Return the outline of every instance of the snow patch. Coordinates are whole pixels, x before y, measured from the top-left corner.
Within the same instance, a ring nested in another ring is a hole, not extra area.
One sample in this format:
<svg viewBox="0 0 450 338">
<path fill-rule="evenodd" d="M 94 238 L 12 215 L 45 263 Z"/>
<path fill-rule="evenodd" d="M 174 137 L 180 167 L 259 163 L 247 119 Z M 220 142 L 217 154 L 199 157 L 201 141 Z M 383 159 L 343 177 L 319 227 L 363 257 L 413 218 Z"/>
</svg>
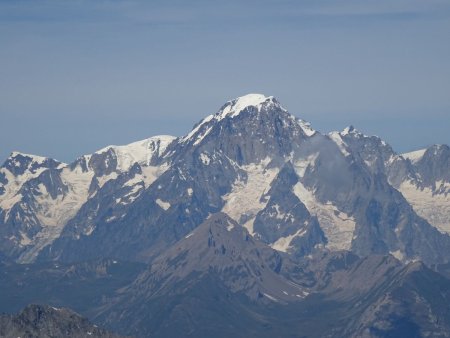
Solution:
<svg viewBox="0 0 450 338">
<path fill-rule="evenodd" d="M 354 132 L 354 128 L 352 126 L 348 126 L 350 127 L 346 127 L 340 134 L 343 136 L 346 136 L 350 134 L 353 130 Z"/>
<path fill-rule="evenodd" d="M 288 252 L 288 251 L 291 247 L 291 243 L 294 238 L 304 236 L 306 232 L 306 229 L 299 229 L 297 232 L 291 235 L 284 237 L 279 238 L 277 241 L 270 245 L 272 248 L 278 251 L 284 252 Z"/>
<path fill-rule="evenodd" d="M 315 161 L 318 157 L 318 153 L 315 153 L 310 155 L 305 159 L 299 160 L 293 163 L 296 173 L 300 176 L 298 177 L 303 177 L 308 167 L 314 167 Z"/>
<path fill-rule="evenodd" d="M 194 127 L 190 133 L 189 133 L 184 137 L 183 137 L 181 141 L 184 142 L 185 142 L 189 140 L 200 130 L 202 126 L 210 121 L 214 118 L 214 115 L 209 115 L 201 121 L 195 128 Z"/>
<path fill-rule="evenodd" d="M 253 236 L 254 234 L 254 224 L 256 213 L 253 217 L 243 224 L 241 225 L 248 230 L 249 234 Z"/>
<path fill-rule="evenodd" d="M 58 195 L 56 199 L 52 199 L 42 183 L 37 186 L 42 194 L 35 196 L 36 203 L 39 207 L 36 211 L 36 217 L 44 228 L 29 242 L 30 247 L 18 258 L 18 262 L 23 263 L 32 263 L 40 251 L 46 246 L 52 243 L 55 239 L 59 237 L 65 225 L 78 211 L 87 200 L 89 187 L 93 176 L 92 172 L 71 171 L 69 167 L 65 167 L 61 172 L 61 180 L 68 190 L 64 195 Z"/>
<path fill-rule="evenodd" d="M 230 230 L 234 229 L 234 224 L 230 222 L 228 222 L 227 231 L 232 231 Z"/>
<path fill-rule="evenodd" d="M 119 204 L 125 205 L 129 204 L 135 201 L 140 195 L 144 188 L 142 181 L 141 184 L 137 184 L 133 186 L 131 190 L 120 198 L 116 199 L 116 203 L 121 203 Z"/>
<path fill-rule="evenodd" d="M 274 99 L 272 96 L 268 97 L 261 94 L 249 94 L 244 96 L 236 98 L 235 100 L 228 102 L 226 106 L 219 115 L 216 116 L 216 119 L 220 121 L 226 117 L 230 117 L 233 118 L 239 115 L 241 111 L 242 111 L 251 106 L 252 106 L 258 109 L 258 112 L 261 108 L 261 105 L 268 100 Z"/>
<path fill-rule="evenodd" d="M 110 216 L 112 217 L 108 217 L 105 221 L 107 223 L 111 222 L 117 218 L 116 216 Z"/>
<path fill-rule="evenodd" d="M 401 155 L 403 158 L 408 159 L 413 163 L 415 163 L 419 161 L 423 156 L 425 153 L 427 149 L 420 149 L 422 150 L 417 150 L 415 151 L 402 154 Z"/>
<path fill-rule="evenodd" d="M 103 148 L 95 153 L 100 154 L 112 149 L 116 155 L 117 159 L 117 169 L 120 171 L 127 171 L 136 163 L 146 166 L 150 164 L 152 158 L 161 156 L 168 146 L 175 138 L 174 136 L 166 135 L 159 135 L 143 140 L 120 146 L 113 145 Z"/>
<path fill-rule="evenodd" d="M 201 162 L 205 165 L 209 165 L 211 160 L 210 160 L 209 156 L 205 153 L 201 153 L 199 159 L 200 157 Z"/>
<path fill-rule="evenodd" d="M 253 221 L 256 214 L 266 206 L 267 201 L 262 200 L 263 195 L 270 189 L 270 184 L 278 173 L 280 169 L 276 168 L 266 169 L 267 165 L 271 160 L 267 158 L 259 164 L 252 164 L 239 167 L 247 173 L 247 180 L 243 177 L 238 177 L 234 183 L 231 192 L 223 197 L 225 204 L 222 210 L 225 213 L 237 222 L 247 228 L 248 232 L 253 235 Z"/>
<path fill-rule="evenodd" d="M 305 205 L 311 214 L 317 217 L 320 225 L 328 240 L 326 247 L 332 250 L 348 250 L 351 248 L 351 244 L 356 224 L 354 218 L 339 210 L 330 202 L 323 204 L 315 198 L 313 192 L 309 190 L 299 181 L 294 187 L 293 192 Z"/>
<path fill-rule="evenodd" d="M 118 176 L 119 175 L 115 172 L 111 172 L 110 174 L 97 177 L 99 188 L 103 187 L 105 183 L 109 181 L 109 180 L 113 180 L 117 178 Z"/>
<path fill-rule="evenodd" d="M 1 198 L 3 199 L 0 202 L 0 208 L 4 210 L 5 210 L 5 222 L 9 217 L 9 213 L 12 207 L 17 203 L 21 201 L 23 196 L 21 194 L 17 194 L 10 197 Z M 7 196 L 9 194 L 5 194 L 4 197 L 5 195 Z"/>
<path fill-rule="evenodd" d="M 167 210 L 171 207 L 170 203 L 163 201 L 160 199 L 156 199 L 156 201 L 155 201 L 162 209 Z"/>
<path fill-rule="evenodd" d="M 398 189 L 413 208 L 415 212 L 429 222 L 433 226 L 437 228 L 440 232 L 450 234 L 450 193 L 437 194 L 430 188 L 418 188 L 416 185 L 409 181 L 405 181 L 400 185 Z M 436 182 L 436 187 L 440 190 L 450 192 L 450 184 L 443 182 Z"/>
<path fill-rule="evenodd" d="M 132 187 L 136 185 L 137 184 L 142 183 L 142 177 L 139 175 L 135 175 L 134 177 L 125 182 L 123 186 L 126 187 Z"/>
<path fill-rule="evenodd" d="M 141 168 L 142 172 L 142 179 L 146 189 L 170 167 L 166 164 L 165 164 L 161 166 L 145 166 Z M 160 185 L 157 189 L 161 189 Z"/>
<path fill-rule="evenodd" d="M 298 123 L 299 125 L 302 129 L 306 136 L 310 137 L 316 134 L 316 131 L 312 128 L 310 123 L 302 120 L 298 120 Z"/>
<path fill-rule="evenodd" d="M 336 132 L 331 132 L 329 135 L 329 136 L 333 142 L 337 145 L 339 149 L 344 156 L 348 156 L 351 154 L 347 151 L 345 142 L 343 141 L 340 133 Z"/>
<path fill-rule="evenodd" d="M 26 233 L 20 232 L 21 239 L 20 240 L 20 245 L 25 246 L 29 245 L 31 243 L 31 239 L 25 234 Z"/>
<path fill-rule="evenodd" d="M 393 252 L 392 251 L 389 253 L 397 259 L 401 261 L 403 260 L 404 256 L 404 254 L 400 251 L 402 250 L 397 250 Z"/>
<path fill-rule="evenodd" d="M 277 204 L 273 205 L 273 206 L 275 209 L 275 213 L 270 212 L 269 214 L 270 216 L 275 218 L 276 219 L 281 220 L 285 219 L 286 216 L 290 216 L 290 214 L 287 215 L 283 213 L 280 209 L 280 206 Z"/>
<path fill-rule="evenodd" d="M 269 299 L 275 302 L 279 302 L 280 301 L 276 298 L 266 293 L 263 293 L 264 297 L 265 296 Z"/>
</svg>

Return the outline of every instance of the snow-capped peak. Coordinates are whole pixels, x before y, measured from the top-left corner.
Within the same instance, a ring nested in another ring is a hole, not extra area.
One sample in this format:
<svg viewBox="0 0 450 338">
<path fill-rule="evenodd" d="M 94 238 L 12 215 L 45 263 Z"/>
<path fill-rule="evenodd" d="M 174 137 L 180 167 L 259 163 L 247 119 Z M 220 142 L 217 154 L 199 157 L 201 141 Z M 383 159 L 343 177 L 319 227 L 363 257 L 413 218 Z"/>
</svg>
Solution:
<svg viewBox="0 0 450 338">
<path fill-rule="evenodd" d="M 34 162 L 38 164 L 41 164 L 47 160 L 49 159 L 46 157 L 35 155 L 25 153 L 17 151 L 12 151 L 9 157 L 9 159 L 13 159 L 17 157 L 23 157 L 30 158 L 32 162 Z"/>
<path fill-rule="evenodd" d="M 101 154 L 111 150 L 113 151 L 117 160 L 117 166 L 120 171 L 127 171 L 134 163 L 138 163 L 142 165 L 149 165 L 153 157 L 157 156 L 161 156 L 167 147 L 176 137 L 168 135 L 160 135 L 158 136 L 154 136 L 143 140 L 120 146 L 112 145 L 103 148 L 95 152 L 95 154 Z"/>
<path fill-rule="evenodd" d="M 358 131 L 351 125 L 347 127 L 340 133 L 343 136 L 350 134 L 358 134 Z"/>
<path fill-rule="evenodd" d="M 284 116 L 286 118 L 294 122 L 301 128 L 302 132 L 305 136 L 310 137 L 318 133 L 313 129 L 312 129 L 309 123 L 297 118 L 293 115 L 289 114 L 287 110 L 272 96 L 267 96 L 260 94 L 248 94 L 227 102 L 216 114 L 209 115 L 197 124 L 187 135 L 180 139 L 181 143 L 191 142 L 195 145 L 199 144 L 212 130 L 215 124 L 223 120 L 232 120 L 251 107 L 254 114 L 256 108 L 257 116 L 261 113 L 281 112 Z"/>
<path fill-rule="evenodd" d="M 59 168 L 65 166 L 66 164 L 50 158 L 13 151 L 0 168 L 3 170 L 7 170 L 15 176 L 17 177 L 24 174 L 29 173 L 35 174 L 40 172 L 45 169 L 52 168 Z"/>
<path fill-rule="evenodd" d="M 286 112 L 288 111 L 281 106 L 279 102 L 272 96 L 267 97 L 262 94 L 248 94 L 237 98 L 231 101 L 228 101 L 222 109 L 213 117 L 219 121 L 226 117 L 230 117 L 233 118 L 237 116 L 248 107 L 255 107 L 259 112 L 263 105 L 272 105 L 277 107 Z M 317 132 L 311 127 L 310 123 L 292 116 L 297 122 L 304 132 L 306 136 L 312 136 Z"/>
<path fill-rule="evenodd" d="M 352 125 L 351 125 L 347 127 L 342 131 L 341 130 L 340 135 L 343 136 L 351 135 L 356 136 L 360 138 L 368 138 L 369 136 L 361 132 Z"/>
<path fill-rule="evenodd" d="M 230 118 L 232 119 L 238 116 L 249 107 L 255 107 L 259 113 L 263 106 L 274 106 L 286 112 L 286 111 L 273 96 L 266 96 L 262 94 L 248 94 L 229 101 L 215 114 L 209 115 L 194 127 L 193 130 L 181 139 L 181 142 L 186 142 L 193 139 L 194 135 L 196 140 L 194 145 L 199 143 L 211 130 L 210 124 L 216 122 L 220 121 L 226 118 Z M 306 129 L 305 133 L 310 134 L 314 132 L 305 123 L 301 125 Z"/>
<path fill-rule="evenodd" d="M 217 113 L 215 117 L 218 121 L 226 117 L 230 117 L 232 118 L 239 115 L 242 111 L 249 107 L 254 107 L 260 110 L 262 105 L 266 102 L 274 103 L 274 97 L 272 96 L 267 97 L 261 94 L 247 94 L 249 95 L 242 96 L 228 102 L 222 109 L 222 110 Z"/>
<path fill-rule="evenodd" d="M 432 151 L 434 156 L 441 154 L 443 153 L 441 152 L 445 152 L 449 150 L 449 146 L 448 145 L 440 144 L 434 144 L 427 149 L 430 149 Z"/>
</svg>

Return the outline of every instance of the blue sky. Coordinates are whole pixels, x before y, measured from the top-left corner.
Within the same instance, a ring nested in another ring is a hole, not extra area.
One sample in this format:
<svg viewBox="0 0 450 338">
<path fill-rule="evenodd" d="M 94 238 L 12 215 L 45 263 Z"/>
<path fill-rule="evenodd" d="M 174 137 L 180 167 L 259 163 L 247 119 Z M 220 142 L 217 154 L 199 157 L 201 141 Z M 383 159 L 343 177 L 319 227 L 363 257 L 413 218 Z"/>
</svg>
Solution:
<svg viewBox="0 0 450 338">
<path fill-rule="evenodd" d="M 108 144 L 124 144 L 158 134 L 184 135 L 204 116 L 216 112 L 225 101 L 249 93 L 273 95 L 293 114 L 312 123 L 313 127 L 323 132 L 342 129 L 351 124 L 367 134 L 378 134 L 401 153 L 436 143 L 450 144 L 450 1 L 432 0 L 286 1 L 121 1 L 65 0 L 43 1 L 0 0 L 0 161 L 14 150 L 54 157 L 64 161 L 71 161 L 79 155 L 92 152 Z"/>
</svg>

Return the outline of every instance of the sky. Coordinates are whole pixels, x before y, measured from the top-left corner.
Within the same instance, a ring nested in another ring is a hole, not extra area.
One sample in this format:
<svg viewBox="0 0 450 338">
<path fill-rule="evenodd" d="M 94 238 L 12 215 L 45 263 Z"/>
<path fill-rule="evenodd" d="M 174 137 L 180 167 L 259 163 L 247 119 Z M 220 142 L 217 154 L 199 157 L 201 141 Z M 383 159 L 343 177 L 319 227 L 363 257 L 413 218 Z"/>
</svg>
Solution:
<svg viewBox="0 0 450 338">
<path fill-rule="evenodd" d="M 313 128 L 325 133 L 352 125 L 366 134 L 380 136 L 401 153 L 437 143 L 450 144 L 450 1 L 436 0 L 295 0 L 162 1 L 114 0 L 0 0 L 0 163 L 14 150 L 51 157 L 67 162 L 110 144 L 125 144 L 159 134 L 186 135 L 201 118 L 217 111 L 226 101 L 250 93 L 273 95 L 294 115 L 311 123 Z"/>
</svg>

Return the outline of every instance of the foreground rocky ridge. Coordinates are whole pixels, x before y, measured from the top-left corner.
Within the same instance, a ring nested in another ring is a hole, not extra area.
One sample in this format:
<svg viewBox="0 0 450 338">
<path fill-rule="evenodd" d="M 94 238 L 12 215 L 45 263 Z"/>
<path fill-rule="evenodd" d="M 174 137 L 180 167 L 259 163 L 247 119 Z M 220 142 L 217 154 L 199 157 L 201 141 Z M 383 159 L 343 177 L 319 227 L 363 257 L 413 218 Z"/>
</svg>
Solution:
<svg viewBox="0 0 450 338">
<path fill-rule="evenodd" d="M 27 266 L 7 262 L 2 268 L 1 288 L 9 295 L 21 293 L 22 302 L 28 302 L 41 293 L 54 306 L 73 306 L 98 325 L 123 334 L 141 337 L 166 337 L 170 336 L 191 337 L 228 337 L 232 335 L 239 337 L 393 337 L 448 337 L 450 319 L 447 305 L 450 297 L 450 270 L 447 265 L 437 266 L 432 270 L 419 262 L 403 264 L 392 256 L 373 255 L 361 258 L 347 251 L 337 252 L 318 252 L 308 257 L 298 258 L 277 251 L 251 237 L 225 214 L 217 214 L 209 218 L 189 235 L 157 257 L 150 265 L 137 267 L 131 275 L 127 263 L 111 261 L 90 262 L 48 267 Z M 8 309 L 4 294 L 0 307 Z M 15 284 L 18 291 L 4 290 Z M 44 288 L 39 282 L 49 284 Z M 113 282 L 122 278 L 123 283 Z"/>
<path fill-rule="evenodd" d="M 0 315 L 0 336 L 7 338 L 14 338 L 18 337 L 29 338 L 33 337 L 38 338 L 62 337 L 79 338 L 85 338 L 89 337 L 98 338 L 119 338 L 119 336 L 99 328 L 95 325 L 91 324 L 88 320 L 68 309 L 37 305 L 29 305 L 16 315 Z"/>
<path fill-rule="evenodd" d="M 431 270 L 419 262 L 404 265 L 392 256 L 373 255 L 365 258 L 360 258 L 350 252 L 322 253 L 299 259 L 272 249 L 263 243 L 253 239 L 225 214 L 218 214 L 211 217 L 185 238 L 160 256 L 127 287 L 119 290 L 114 297 L 103 302 L 96 317 L 100 322 L 121 332 L 144 337 L 152 335 L 159 337 L 173 336 L 200 337 L 216 336 L 225 337 L 232 335 L 240 337 L 289 337 L 297 335 L 304 337 L 377 337 L 392 336 L 401 337 L 422 336 L 447 337 L 450 327 L 450 317 L 446 303 L 450 298 L 450 281 L 441 274 Z"/>
</svg>

